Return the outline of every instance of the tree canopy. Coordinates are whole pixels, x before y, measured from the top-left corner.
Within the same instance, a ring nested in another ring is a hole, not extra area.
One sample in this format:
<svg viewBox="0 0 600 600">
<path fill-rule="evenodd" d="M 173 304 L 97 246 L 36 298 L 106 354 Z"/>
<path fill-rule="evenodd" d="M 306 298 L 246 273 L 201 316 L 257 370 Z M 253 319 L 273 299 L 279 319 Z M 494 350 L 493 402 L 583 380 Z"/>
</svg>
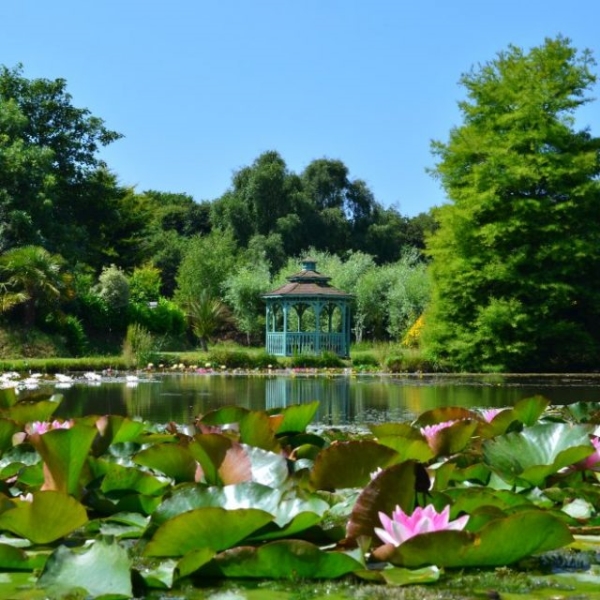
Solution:
<svg viewBox="0 0 600 600">
<path fill-rule="evenodd" d="M 448 141 L 432 144 L 438 162 L 433 173 L 439 177 L 450 201 L 435 213 L 440 227 L 431 237 L 427 248 L 432 258 L 433 298 L 426 320 L 425 334 L 434 355 L 458 369 L 519 371 L 582 368 L 597 364 L 600 338 L 600 141 L 586 129 L 576 129 L 575 111 L 591 100 L 589 93 L 595 79 L 592 69 L 595 64 L 589 52 L 578 52 L 567 38 L 558 37 L 526 52 L 512 45 L 495 59 L 463 75 L 460 81 L 466 92 L 466 99 L 459 104 L 464 123 L 451 130 Z"/>
</svg>

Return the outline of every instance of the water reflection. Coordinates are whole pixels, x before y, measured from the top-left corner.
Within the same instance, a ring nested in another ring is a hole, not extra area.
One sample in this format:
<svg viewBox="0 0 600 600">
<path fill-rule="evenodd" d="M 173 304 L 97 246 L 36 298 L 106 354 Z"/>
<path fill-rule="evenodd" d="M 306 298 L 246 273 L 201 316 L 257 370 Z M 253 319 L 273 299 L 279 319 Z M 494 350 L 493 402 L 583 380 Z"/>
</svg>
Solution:
<svg viewBox="0 0 600 600">
<path fill-rule="evenodd" d="M 384 420 L 391 421 L 409 420 L 426 410 L 441 406 L 457 405 L 469 408 L 510 406 L 520 399 L 540 394 L 555 404 L 566 404 L 577 401 L 600 401 L 600 376 L 519 377 L 449 376 L 422 377 L 344 376 L 263 376 L 250 377 L 219 375 L 182 374 L 160 376 L 144 379 L 134 385 L 121 381 L 112 381 L 93 386 L 80 383 L 60 392 L 66 397 L 57 416 L 81 416 L 89 414 L 121 414 L 161 423 L 169 422 L 190 423 L 198 415 L 221 406 L 234 404 L 255 410 L 271 409 L 318 400 L 320 405 L 316 418 L 319 422 L 332 425 L 360 424 Z"/>
</svg>

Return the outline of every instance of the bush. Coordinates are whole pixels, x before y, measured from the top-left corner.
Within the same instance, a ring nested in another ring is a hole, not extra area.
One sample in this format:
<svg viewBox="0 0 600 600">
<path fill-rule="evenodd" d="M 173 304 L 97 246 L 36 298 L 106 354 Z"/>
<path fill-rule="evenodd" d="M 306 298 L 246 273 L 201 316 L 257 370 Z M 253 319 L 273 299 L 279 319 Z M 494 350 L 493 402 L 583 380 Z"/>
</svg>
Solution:
<svg viewBox="0 0 600 600">
<path fill-rule="evenodd" d="M 133 367 L 139 367 L 144 366 L 155 360 L 155 340 L 151 333 L 145 328 L 138 324 L 132 324 L 127 328 L 127 332 L 123 347 L 123 356 L 128 366 Z"/>
<path fill-rule="evenodd" d="M 380 366 L 380 362 L 376 356 L 370 353 L 360 352 L 362 353 L 356 353 L 352 355 L 352 365 L 355 367 L 374 367 L 376 368 Z"/>
<path fill-rule="evenodd" d="M 294 368 L 340 368 L 345 366 L 343 360 L 335 354 L 330 352 L 325 352 L 321 355 L 295 355 L 290 362 L 290 366 Z"/>
<path fill-rule="evenodd" d="M 61 332 L 65 339 L 65 343 L 68 351 L 75 357 L 84 355 L 88 349 L 88 340 L 84 330 L 82 322 L 78 318 L 71 315 L 67 315 L 62 323 Z"/>
<path fill-rule="evenodd" d="M 185 314 L 176 304 L 164 298 L 160 298 L 155 307 L 151 308 L 148 303 L 130 303 L 128 310 L 129 323 L 138 323 L 153 333 L 177 336 L 181 335 L 185 332 L 186 326 Z"/>
</svg>

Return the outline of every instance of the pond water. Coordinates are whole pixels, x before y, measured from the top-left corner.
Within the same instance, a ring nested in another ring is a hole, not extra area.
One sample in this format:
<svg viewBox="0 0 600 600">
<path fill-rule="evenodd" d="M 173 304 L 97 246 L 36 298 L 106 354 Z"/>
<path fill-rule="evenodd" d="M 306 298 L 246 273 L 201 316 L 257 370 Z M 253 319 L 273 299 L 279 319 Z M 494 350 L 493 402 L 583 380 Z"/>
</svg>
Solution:
<svg viewBox="0 0 600 600">
<path fill-rule="evenodd" d="M 116 414 L 138 417 L 156 423 L 191 423 L 196 416 L 222 406 L 234 404 L 254 410 L 263 410 L 319 400 L 320 405 L 316 418 L 316 423 L 328 425 L 359 425 L 373 422 L 410 420 L 425 410 L 443 406 L 459 406 L 474 408 L 511 406 L 520 399 L 541 394 L 556 405 L 582 401 L 600 402 L 600 375 L 474 376 L 436 376 L 342 375 L 330 376 L 306 374 L 255 376 L 187 373 L 143 376 L 136 383 L 121 378 L 111 378 L 96 384 L 77 382 L 66 389 L 57 390 L 65 396 L 57 416 L 74 417 L 92 414 Z"/>
</svg>

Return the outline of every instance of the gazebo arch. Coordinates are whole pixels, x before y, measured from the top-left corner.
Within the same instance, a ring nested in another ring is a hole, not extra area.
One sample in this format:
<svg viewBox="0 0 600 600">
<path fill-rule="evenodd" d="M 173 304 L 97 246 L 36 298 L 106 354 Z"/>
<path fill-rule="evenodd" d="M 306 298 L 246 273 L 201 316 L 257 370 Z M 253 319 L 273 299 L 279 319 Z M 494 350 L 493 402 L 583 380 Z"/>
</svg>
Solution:
<svg viewBox="0 0 600 600">
<path fill-rule="evenodd" d="M 302 262 L 302 271 L 287 277 L 288 283 L 277 289 L 262 295 L 266 302 L 266 348 L 268 353 L 279 356 L 291 356 L 297 354 L 312 354 L 319 355 L 325 351 L 332 352 L 342 357 L 349 357 L 351 320 L 350 307 L 352 295 L 332 287 L 329 283 L 330 277 L 323 275 L 316 270 L 316 260 L 308 258 Z"/>
</svg>

